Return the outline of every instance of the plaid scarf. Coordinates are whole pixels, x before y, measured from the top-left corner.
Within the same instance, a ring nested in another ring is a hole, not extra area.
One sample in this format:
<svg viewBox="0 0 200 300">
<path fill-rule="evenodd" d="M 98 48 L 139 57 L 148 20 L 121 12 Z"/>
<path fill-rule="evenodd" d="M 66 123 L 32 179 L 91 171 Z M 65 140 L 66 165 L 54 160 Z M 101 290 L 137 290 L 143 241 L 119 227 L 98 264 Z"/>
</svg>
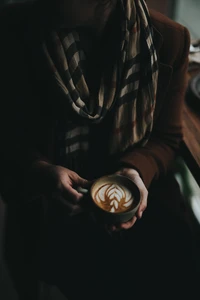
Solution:
<svg viewBox="0 0 200 300">
<path fill-rule="evenodd" d="M 65 134 L 65 154 L 69 155 L 75 152 L 80 151 L 87 152 L 89 148 L 89 137 L 91 124 L 101 122 L 109 110 L 114 109 L 114 116 L 112 124 L 112 128 L 110 128 L 109 151 L 111 155 L 123 152 L 133 145 L 145 145 L 149 138 L 152 130 L 157 88 L 158 68 L 157 57 L 153 42 L 152 31 L 152 27 L 147 6 L 144 0 L 120 0 L 122 17 L 121 32 L 121 40 L 119 57 L 111 68 L 110 74 L 102 74 L 98 95 L 92 95 L 88 87 L 84 74 L 83 68 L 86 57 L 81 45 L 80 38 L 78 31 L 74 30 L 67 32 L 61 32 L 52 31 L 50 36 L 51 48 L 47 42 L 43 42 L 43 50 L 58 90 L 62 94 L 62 98 L 71 110 L 84 121 L 82 126 L 70 119 Z"/>
</svg>

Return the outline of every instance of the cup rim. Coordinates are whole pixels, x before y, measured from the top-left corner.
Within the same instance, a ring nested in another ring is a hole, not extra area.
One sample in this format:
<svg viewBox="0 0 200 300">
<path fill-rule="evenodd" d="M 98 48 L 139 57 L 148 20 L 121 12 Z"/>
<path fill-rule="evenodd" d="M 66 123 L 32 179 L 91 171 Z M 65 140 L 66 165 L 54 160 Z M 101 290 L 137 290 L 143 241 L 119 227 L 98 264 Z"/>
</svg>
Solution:
<svg viewBox="0 0 200 300">
<path fill-rule="evenodd" d="M 112 213 L 112 212 L 107 211 L 103 209 L 99 206 L 97 205 L 95 200 L 93 199 L 92 194 L 92 189 L 99 180 L 103 180 L 105 178 L 112 177 L 116 178 L 114 177 L 122 178 L 126 180 L 131 184 L 132 184 L 137 191 L 140 196 L 140 192 L 138 187 L 130 178 L 123 175 L 117 174 L 111 174 L 109 175 L 105 175 L 101 177 L 100 177 L 93 182 L 90 188 L 90 197 L 94 200 L 92 201 L 96 207 L 106 214 L 113 216 L 114 215 L 126 215 L 131 213 L 137 210 L 141 201 L 140 197 L 136 197 L 136 201 L 134 202 L 137 202 L 131 209 L 121 212 Z"/>
</svg>

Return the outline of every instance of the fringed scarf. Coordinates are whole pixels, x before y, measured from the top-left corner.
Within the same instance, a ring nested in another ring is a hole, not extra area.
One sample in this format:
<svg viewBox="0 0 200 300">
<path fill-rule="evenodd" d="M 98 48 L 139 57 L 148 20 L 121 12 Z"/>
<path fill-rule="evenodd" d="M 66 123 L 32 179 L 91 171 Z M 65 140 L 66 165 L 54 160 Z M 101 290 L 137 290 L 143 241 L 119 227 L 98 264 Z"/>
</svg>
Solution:
<svg viewBox="0 0 200 300">
<path fill-rule="evenodd" d="M 109 128 L 110 132 L 109 145 L 109 155 L 120 153 L 137 144 L 142 146 L 146 144 L 151 134 L 153 123 L 153 118 L 156 101 L 156 97 L 158 74 L 158 66 L 157 57 L 153 42 L 152 27 L 148 9 L 144 0 L 120 0 L 122 17 L 121 32 L 120 55 L 110 70 L 112 70 L 110 74 L 106 74 L 102 73 L 99 90 L 97 95 L 92 95 L 88 87 L 82 66 L 86 58 L 85 54 L 81 46 L 80 37 L 77 31 L 73 30 L 69 32 L 56 31 L 52 31 L 50 36 L 51 44 L 50 48 L 48 43 L 43 42 L 43 50 L 52 74 L 55 83 L 59 92 L 61 92 L 63 100 L 74 113 L 85 121 L 82 126 L 70 119 L 65 134 L 65 153 L 68 157 L 75 152 L 80 151 L 87 153 L 89 146 L 89 137 L 91 124 L 101 122 L 110 110 L 114 108 L 114 115 L 112 124 L 112 128 Z"/>
</svg>

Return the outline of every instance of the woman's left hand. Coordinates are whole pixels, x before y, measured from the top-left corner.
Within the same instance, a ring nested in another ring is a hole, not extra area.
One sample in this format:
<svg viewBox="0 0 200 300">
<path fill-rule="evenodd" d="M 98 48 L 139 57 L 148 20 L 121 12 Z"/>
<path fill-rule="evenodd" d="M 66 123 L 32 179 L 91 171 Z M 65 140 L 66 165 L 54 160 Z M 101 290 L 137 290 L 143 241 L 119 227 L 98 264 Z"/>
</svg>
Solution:
<svg viewBox="0 0 200 300">
<path fill-rule="evenodd" d="M 122 175 L 127 177 L 133 181 L 136 184 L 140 191 L 140 205 L 136 214 L 132 219 L 125 223 L 122 223 L 118 225 L 112 225 L 108 230 L 115 231 L 122 229 L 128 229 L 132 227 L 134 225 L 138 218 L 141 219 L 142 217 L 142 215 L 147 206 L 148 191 L 147 190 L 139 174 L 135 169 L 129 168 L 122 168 L 124 169 L 120 169 L 116 174 Z"/>
</svg>

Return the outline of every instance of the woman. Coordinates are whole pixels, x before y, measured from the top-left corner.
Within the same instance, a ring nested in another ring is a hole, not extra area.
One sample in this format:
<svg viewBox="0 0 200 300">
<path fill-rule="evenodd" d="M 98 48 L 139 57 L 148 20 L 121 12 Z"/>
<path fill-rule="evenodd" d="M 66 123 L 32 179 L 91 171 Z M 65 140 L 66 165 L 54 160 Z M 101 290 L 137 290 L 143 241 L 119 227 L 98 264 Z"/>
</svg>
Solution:
<svg viewBox="0 0 200 300">
<path fill-rule="evenodd" d="M 8 31 L 3 36 L 6 41 L 2 57 L 9 57 L 9 61 L 4 58 L 4 84 L 2 88 L 7 96 L 4 108 L 5 114 L 3 135 L 1 192 L 8 203 L 26 205 L 31 202 L 31 217 L 24 208 L 21 219 L 27 223 L 28 233 L 36 230 L 34 220 L 39 208 L 32 210 L 36 203 L 40 206 L 45 204 L 45 224 L 42 233 L 42 243 L 39 255 L 41 259 L 39 266 L 40 277 L 50 284 L 57 285 L 69 299 L 79 299 L 79 297 L 112 299 L 117 298 L 132 299 L 131 289 L 134 281 L 141 299 L 152 293 L 160 298 L 159 289 L 154 286 L 154 281 L 150 279 L 153 266 L 165 281 L 169 262 L 171 267 L 174 262 L 179 263 L 178 252 L 184 244 L 183 240 L 175 235 L 181 232 L 173 227 L 176 222 L 172 217 L 170 225 L 164 222 L 170 217 L 166 212 L 159 218 L 158 201 L 143 219 L 142 217 L 151 196 L 151 187 L 157 184 L 158 179 L 167 174 L 172 166 L 182 138 L 182 107 L 187 81 L 188 52 L 190 41 L 188 30 L 159 13 L 149 11 L 144 0 L 72 0 L 49 1 L 43 0 L 30 5 L 21 5 L 18 12 L 18 6 L 12 8 L 19 20 L 8 22 Z M 84 210 L 84 195 L 79 192 L 77 187 L 88 188 L 93 180 L 103 175 L 116 173 L 129 177 L 139 187 L 141 195 L 141 203 L 136 216 L 128 222 L 103 228 L 96 224 Z M 179 285 L 176 281 L 177 271 L 181 266 L 181 262 L 171 275 L 169 293 L 175 288 L 179 296 Z M 158 234 L 160 225 L 164 235 L 174 232 L 167 241 Z M 167 288 L 160 275 L 155 276 L 160 287 Z M 156 233 L 149 236 L 148 225 L 151 230 L 156 228 Z M 148 293 L 142 292 L 143 284 L 148 285 Z M 172 249 L 172 241 L 178 245 L 176 238 L 180 241 L 180 245 Z M 114 239 L 112 232 L 119 233 L 120 239 Z M 157 254 L 162 253 L 169 256 L 166 260 Z M 25 288 L 21 292 L 27 300 Z M 10 109 L 10 99 L 12 99 L 12 113 Z M 138 255 L 137 263 L 132 259 Z M 129 269 L 133 270 L 128 277 Z M 151 223 L 156 216 L 156 222 Z"/>
</svg>

